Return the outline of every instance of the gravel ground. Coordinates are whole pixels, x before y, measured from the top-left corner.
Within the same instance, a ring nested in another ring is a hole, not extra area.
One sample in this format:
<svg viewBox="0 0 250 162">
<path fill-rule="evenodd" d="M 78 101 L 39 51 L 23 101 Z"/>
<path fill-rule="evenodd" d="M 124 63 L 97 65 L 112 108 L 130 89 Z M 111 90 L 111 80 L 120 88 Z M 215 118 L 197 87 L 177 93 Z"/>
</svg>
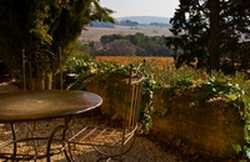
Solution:
<svg viewBox="0 0 250 162">
<path fill-rule="evenodd" d="M 170 151 L 165 151 L 157 144 L 153 142 L 145 137 L 137 137 L 135 143 L 135 144 L 131 150 L 123 157 L 123 162 L 188 162 L 186 161 L 185 161 L 180 157 L 176 154 Z M 81 150 L 77 157 L 78 157 L 77 162 L 93 162 L 100 158 L 100 155 L 91 147 L 81 147 L 80 150 Z M 1 140 L 6 140 L 10 138 L 11 136 L 10 131 L 2 130 L 0 130 L 0 143 L 5 141 Z M 66 162 L 66 160 L 63 154 L 61 154 L 52 158 L 52 162 Z M 24 149 L 23 145 L 19 145 L 21 148 L 21 152 L 26 153 L 31 153 L 33 149 L 32 149 L 31 145 L 25 149 Z M 17 133 L 19 138 L 27 133 L 23 134 L 24 129 L 27 129 L 27 126 L 23 125 L 25 126 L 20 126 L 22 131 L 20 132 L 21 134 Z M 11 152 L 12 148 L 6 148 L 7 152 Z M 45 130 L 42 132 L 39 131 L 40 134 L 44 134 L 47 130 Z M 0 125 L 0 129 L 5 127 L 4 125 Z M 47 160 L 37 160 L 38 162 L 42 162 Z M 41 142 L 42 146 L 46 146 L 46 143 L 42 143 Z M 46 124 L 45 122 L 44 125 Z"/>
<path fill-rule="evenodd" d="M 157 145 L 151 141 L 144 137 L 137 137 L 136 141 L 134 146 L 128 154 L 123 157 L 123 162 L 187 162 L 182 159 L 176 155 L 170 152 L 166 152 L 164 151 Z M 97 160 L 100 156 L 93 150 L 89 148 L 85 148 L 87 149 L 80 155 L 81 157 L 77 160 L 80 162 L 93 162 Z M 66 160 L 64 159 L 59 160 L 54 159 L 53 161 L 60 162 L 66 162 Z M 113 162 L 114 160 L 109 161 Z"/>
</svg>

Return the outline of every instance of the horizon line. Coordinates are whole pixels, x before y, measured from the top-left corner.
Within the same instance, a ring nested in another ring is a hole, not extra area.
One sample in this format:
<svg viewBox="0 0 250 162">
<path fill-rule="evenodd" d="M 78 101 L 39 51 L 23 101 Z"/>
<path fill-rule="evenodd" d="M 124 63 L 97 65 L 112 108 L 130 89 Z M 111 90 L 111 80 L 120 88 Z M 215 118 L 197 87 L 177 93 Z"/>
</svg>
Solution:
<svg viewBox="0 0 250 162">
<path fill-rule="evenodd" d="M 155 16 L 145 15 L 139 16 L 141 15 L 133 15 L 129 16 L 112 16 L 115 18 L 130 17 L 156 17 L 167 18 L 171 18 L 171 16 L 167 17 L 169 16 Z"/>
</svg>

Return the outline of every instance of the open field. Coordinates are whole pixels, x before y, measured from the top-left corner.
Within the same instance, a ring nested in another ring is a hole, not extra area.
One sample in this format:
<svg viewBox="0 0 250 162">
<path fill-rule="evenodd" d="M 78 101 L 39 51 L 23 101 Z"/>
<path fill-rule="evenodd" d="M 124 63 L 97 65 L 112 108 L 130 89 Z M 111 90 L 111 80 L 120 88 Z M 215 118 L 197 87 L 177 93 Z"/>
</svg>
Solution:
<svg viewBox="0 0 250 162">
<path fill-rule="evenodd" d="M 138 27 L 134 28 L 122 26 L 116 26 L 113 28 L 103 28 L 97 27 L 99 28 L 93 27 L 89 27 L 85 28 L 88 30 L 83 30 L 81 35 L 79 39 L 83 42 L 92 42 L 90 41 L 98 42 L 103 35 L 108 35 L 117 34 L 124 35 L 135 34 L 139 32 L 149 36 L 160 36 L 165 35 L 163 36 L 168 36 L 172 35 L 168 28 L 166 27 Z"/>
<path fill-rule="evenodd" d="M 96 56 L 96 60 L 99 62 L 114 62 L 124 64 L 134 63 L 141 62 L 144 60 L 145 60 L 152 63 L 153 65 L 157 65 L 159 67 L 163 67 L 174 63 L 174 59 L 171 57 L 149 57 L 131 56 Z"/>
</svg>

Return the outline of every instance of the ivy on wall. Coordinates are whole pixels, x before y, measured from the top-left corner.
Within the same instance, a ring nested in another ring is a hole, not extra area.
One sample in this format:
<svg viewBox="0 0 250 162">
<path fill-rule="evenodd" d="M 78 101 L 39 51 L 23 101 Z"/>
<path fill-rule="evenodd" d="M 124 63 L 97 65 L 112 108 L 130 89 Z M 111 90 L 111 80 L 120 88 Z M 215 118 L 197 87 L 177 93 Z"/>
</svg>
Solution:
<svg viewBox="0 0 250 162">
<path fill-rule="evenodd" d="M 181 77 L 172 81 L 168 88 L 165 89 L 165 98 L 171 100 L 172 97 L 187 94 L 191 94 L 197 92 L 200 94 L 196 95 L 194 99 L 190 101 L 193 106 L 201 104 L 205 102 L 209 103 L 214 102 L 223 101 L 223 103 L 229 105 L 228 107 L 231 107 L 237 109 L 241 117 L 244 122 L 244 139 L 245 143 L 242 147 L 238 144 L 235 144 L 232 146 L 236 153 L 241 155 L 243 158 L 250 159 L 250 98 L 247 90 L 243 88 L 236 82 L 231 78 L 224 75 L 219 75 L 215 76 L 208 77 L 208 80 L 193 80 L 192 76 Z M 170 108 L 166 106 L 167 110 Z M 167 112 L 166 109 L 163 113 Z M 165 102 L 170 102 L 169 100 Z M 160 114 L 163 115 L 165 114 Z"/>
</svg>

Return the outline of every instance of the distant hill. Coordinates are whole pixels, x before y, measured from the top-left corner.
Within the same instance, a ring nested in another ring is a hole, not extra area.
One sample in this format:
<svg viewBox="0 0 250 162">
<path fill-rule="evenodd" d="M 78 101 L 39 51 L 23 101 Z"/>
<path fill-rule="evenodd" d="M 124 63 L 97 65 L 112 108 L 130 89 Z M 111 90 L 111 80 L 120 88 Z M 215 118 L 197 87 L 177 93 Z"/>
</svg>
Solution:
<svg viewBox="0 0 250 162">
<path fill-rule="evenodd" d="M 147 26 L 162 27 L 169 27 L 171 26 L 169 23 L 170 18 L 165 17 L 149 16 L 133 16 L 129 17 L 122 17 L 116 18 L 115 24 L 108 22 L 106 22 L 94 21 L 89 24 L 90 27 L 105 28 L 113 28 L 116 26 L 114 25 L 129 26 L 133 27 L 136 26 L 142 26 L 149 27 Z"/>
<path fill-rule="evenodd" d="M 151 23 L 148 25 L 152 26 L 159 27 L 171 27 L 171 25 L 166 23 Z"/>
<path fill-rule="evenodd" d="M 90 23 L 89 26 L 92 27 L 107 28 L 114 28 L 114 24 L 109 22 L 102 22 L 98 21 L 94 21 Z"/>
<path fill-rule="evenodd" d="M 127 20 L 136 22 L 140 24 L 145 24 L 149 25 L 153 23 L 164 24 L 169 24 L 169 22 L 170 18 L 165 17 L 149 16 L 132 16 L 130 17 L 118 17 L 117 20 L 120 21 L 127 21 Z"/>
<path fill-rule="evenodd" d="M 117 23 L 118 25 L 127 26 L 137 26 L 140 24 L 138 22 L 129 20 L 125 20 L 123 21 L 124 20 L 120 21 Z"/>
</svg>

